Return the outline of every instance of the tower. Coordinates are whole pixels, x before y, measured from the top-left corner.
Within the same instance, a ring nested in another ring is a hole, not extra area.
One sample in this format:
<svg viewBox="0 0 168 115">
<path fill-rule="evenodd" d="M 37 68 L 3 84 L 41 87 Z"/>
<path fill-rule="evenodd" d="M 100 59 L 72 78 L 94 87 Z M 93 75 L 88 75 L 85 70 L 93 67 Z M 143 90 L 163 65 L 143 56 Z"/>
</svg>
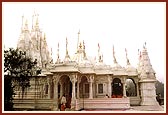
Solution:
<svg viewBox="0 0 168 115">
<path fill-rule="evenodd" d="M 157 101 L 156 100 L 155 81 L 156 83 L 155 71 L 154 71 L 150 62 L 150 61 L 147 50 L 146 45 L 146 43 L 143 48 L 140 61 L 140 65 L 139 69 L 140 69 L 139 75 L 140 81 L 139 80 L 140 84 L 140 88 L 141 98 L 141 103 L 139 104 L 144 105 L 150 105 L 155 106 L 153 105 L 158 105 Z"/>
</svg>

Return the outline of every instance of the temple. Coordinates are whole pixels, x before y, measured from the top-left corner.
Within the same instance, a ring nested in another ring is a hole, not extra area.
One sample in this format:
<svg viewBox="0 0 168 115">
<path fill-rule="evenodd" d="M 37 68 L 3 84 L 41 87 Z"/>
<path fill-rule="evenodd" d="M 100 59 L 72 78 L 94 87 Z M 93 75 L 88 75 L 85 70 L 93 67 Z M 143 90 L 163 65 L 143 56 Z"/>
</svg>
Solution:
<svg viewBox="0 0 168 115">
<path fill-rule="evenodd" d="M 76 51 L 73 56 L 70 56 L 68 52 L 68 38 L 66 38 L 65 55 L 64 59 L 60 59 L 59 53 L 59 42 L 57 45 L 57 57 L 56 62 L 53 62 L 52 55 L 52 51 L 49 50 L 46 40 L 46 35 L 41 31 L 39 27 L 38 14 L 35 13 L 32 18 L 32 28 L 30 32 L 28 25 L 28 21 L 25 21 L 24 17 L 22 17 L 22 23 L 21 32 L 17 47 L 18 48 L 26 52 L 27 55 L 38 62 L 38 67 L 42 69 L 41 74 L 37 76 L 33 76 L 30 81 L 31 87 L 27 88 L 22 100 L 21 97 L 20 89 L 16 87 L 16 94 L 14 98 L 14 108 L 19 110 L 23 108 L 29 110 L 44 110 L 59 111 L 59 101 L 60 97 L 65 94 L 67 100 L 66 107 L 72 110 L 90 109 L 102 109 L 100 108 L 109 109 L 129 109 L 131 105 L 136 105 L 157 106 L 155 86 L 156 79 L 155 72 L 152 67 L 148 53 L 147 48 L 145 43 L 142 50 L 139 52 L 138 67 L 136 68 L 131 65 L 128 55 L 127 49 L 125 49 L 125 56 L 127 66 L 123 67 L 117 62 L 114 45 L 111 51 L 113 55 L 113 65 L 106 65 L 103 61 L 103 56 L 99 42 L 97 48 L 97 55 L 95 60 L 90 60 L 85 49 L 85 41 L 80 39 L 80 30 L 78 33 L 78 38 L 77 42 Z M 106 94 L 110 97 L 108 98 L 104 98 Z"/>
</svg>

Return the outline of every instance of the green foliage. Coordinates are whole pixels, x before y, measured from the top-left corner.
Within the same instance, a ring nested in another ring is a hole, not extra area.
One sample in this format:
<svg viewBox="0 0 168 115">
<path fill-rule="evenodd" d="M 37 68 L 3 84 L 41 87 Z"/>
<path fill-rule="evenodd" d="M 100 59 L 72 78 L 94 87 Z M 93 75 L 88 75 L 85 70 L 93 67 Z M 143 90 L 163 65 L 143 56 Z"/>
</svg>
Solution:
<svg viewBox="0 0 168 115">
<path fill-rule="evenodd" d="M 22 95 L 22 99 L 24 94 L 25 88 L 30 87 L 30 79 L 33 75 L 37 76 L 36 75 L 40 74 L 41 70 L 37 69 L 36 64 L 37 66 L 37 61 L 32 61 L 32 59 L 26 56 L 26 52 L 20 51 L 19 49 L 15 49 L 11 48 L 9 50 L 5 50 L 4 53 L 4 74 L 5 72 L 4 81 L 4 91 L 5 103 L 3 104 L 9 105 L 7 106 L 5 106 L 5 110 L 12 110 L 12 105 L 9 107 L 7 107 L 11 104 L 9 103 L 13 103 L 12 102 L 13 98 L 12 98 L 14 94 L 14 87 L 17 86 L 21 87 Z"/>
<path fill-rule="evenodd" d="M 156 94 L 160 94 L 159 93 L 161 94 L 161 98 L 164 98 L 164 84 L 161 82 L 157 80 L 156 85 L 155 83 L 156 90 Z"/>
<path fill-rule="evenodd" d="M 13 110 L 13 105 L 12 101 L 13 99 L 12 95 L 14 95 L 13 87 L 12 84 L 12 80 L 10 76 L 6 76 L 4 80 L 4 85 L 5 83 L 4 88 L 4 109 L 5 111 L 12 110 Z"/>
</svg>

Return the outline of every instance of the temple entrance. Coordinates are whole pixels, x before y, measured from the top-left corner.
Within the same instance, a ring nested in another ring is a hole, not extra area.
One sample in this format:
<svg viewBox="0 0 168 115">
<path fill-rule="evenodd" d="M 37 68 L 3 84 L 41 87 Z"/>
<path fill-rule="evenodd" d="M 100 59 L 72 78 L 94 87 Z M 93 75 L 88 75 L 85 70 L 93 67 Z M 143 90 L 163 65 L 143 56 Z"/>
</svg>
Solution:
<svg viewBox="0 0 168 115">
<path fill-rule="evenodd" d="M 112 89 L 112 98 L 121 98 L 123 95 L 123 84 L 122 84 L 120 79 L 118 78 L 114 78 L 112 84 L 111 83 Z"/>
<path fill-rule="evenodd" d="M 72 107 L 71 106 L 71 102 L 72 92 L 72 84 L 69 77 L 70 76 L 65 75 L 61 76 L 61 77 L 59 81 L 58 90 L 58 96 L 61 97 L 64 95 L 65 95 L 67 101 L 66 106 L 68 108 Z"/>
</svg>

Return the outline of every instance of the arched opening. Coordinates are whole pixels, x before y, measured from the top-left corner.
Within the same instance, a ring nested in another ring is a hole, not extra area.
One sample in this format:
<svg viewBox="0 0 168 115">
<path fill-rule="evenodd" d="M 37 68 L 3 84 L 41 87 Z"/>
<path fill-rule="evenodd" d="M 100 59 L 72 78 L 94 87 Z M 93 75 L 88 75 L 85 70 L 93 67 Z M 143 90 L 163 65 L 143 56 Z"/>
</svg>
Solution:
<svg viewBox="0 0 168 115">
<path fill-rule="evenodd" d="M 120 79 L 118 78 L 114 78 L 112 84 L 112 98 L 121 98 L 123 95 L 123 84 L 122 84 Z"/>
<path fill-rule="evenodd" d="M 66 106 L 68 108 L 72 107 L 70 106 L 71 102 L 72 92 L 72 84 L 69 77 L 70 76 L 64 75 L 62 76 L 61 77 L 59 81 L 58 89 L 58 93 L 59 97 L 63 95 L 65 95 L 67 101 Z"/>
<path fill-rule="evenodd" d="M 134 80 L 130 78 L 126 79 L 126 95 L 129 97 L 137 96 L 137 86 Z"/>
<path fill-rule="evenodd" d="M 88 98 L 89 96 L 89 84 L 87 80 L 86 76 L 82 76 L 81 81 L 79 85 L 79 94 L 80 98 Z"/>
</svg>

